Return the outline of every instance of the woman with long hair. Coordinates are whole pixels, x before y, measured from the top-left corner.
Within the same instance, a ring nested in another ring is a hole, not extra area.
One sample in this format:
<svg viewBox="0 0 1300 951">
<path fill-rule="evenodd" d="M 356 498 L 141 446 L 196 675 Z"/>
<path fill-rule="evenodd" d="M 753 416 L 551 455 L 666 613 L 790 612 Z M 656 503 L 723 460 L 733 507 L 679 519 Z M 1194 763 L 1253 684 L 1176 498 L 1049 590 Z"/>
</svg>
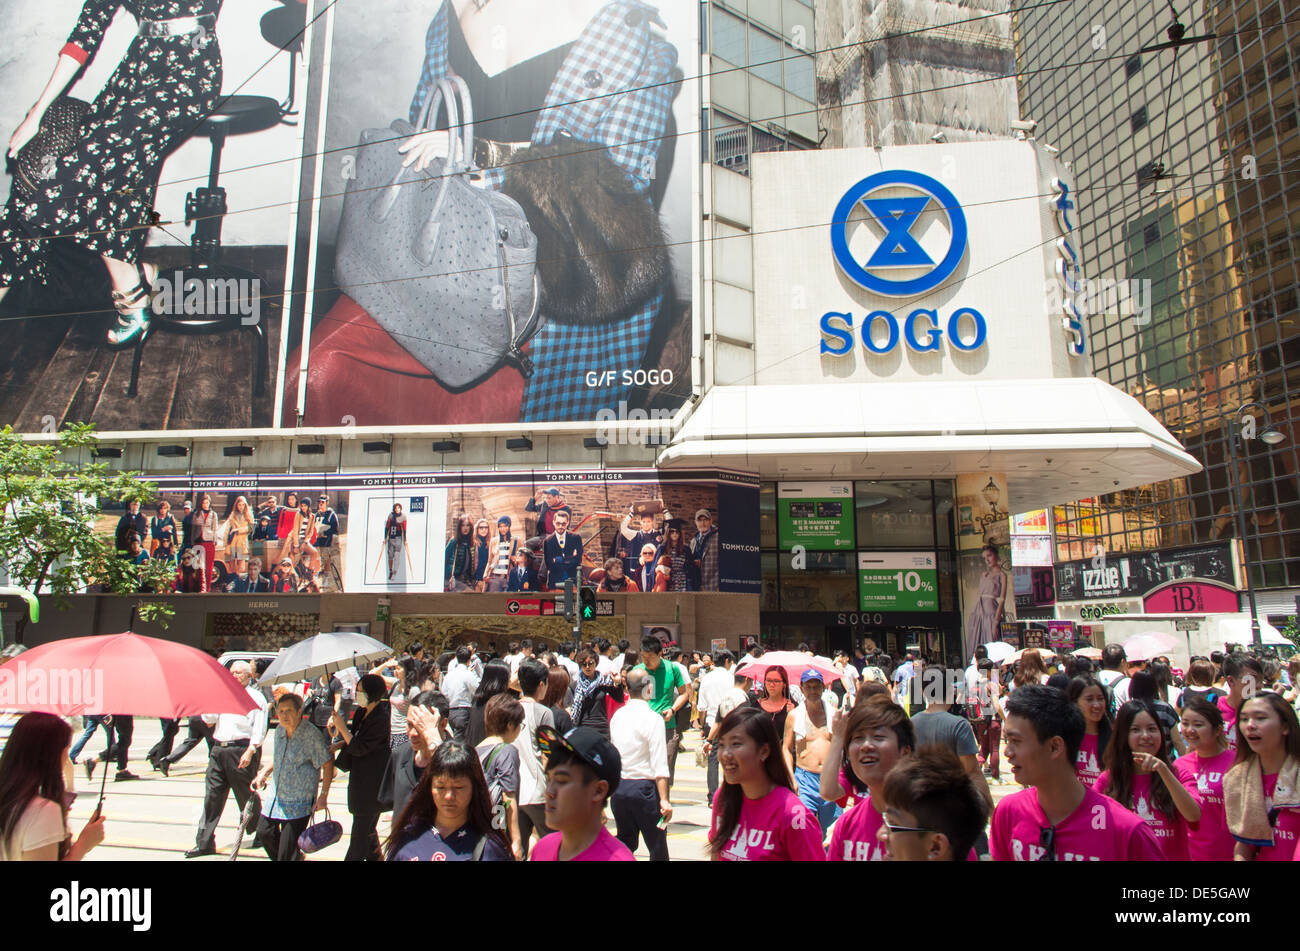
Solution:
<svg viewBox="0 0 1300 951">
<path fill-rule="evenodd" d="M 838 734 L 843 755 L 839 764 L 827 763 L 824 768 L 842 767 L 842 774 L 858 794 L 860 800 L 837 821 L 827 856 L 830 861 L 876 861 L 884 858 L 879 834 L 884 822 L 883 816 L 886 805 L 883 794 L 886 777 L 898 762 L 911 754 L 916 745 L 914 729 L 903 708 L 883 695 L 860 701 L 846 717 L 837 717 L 834 729 Z"/>
<path fill-rule="evenodd" d="M 487 590 L 487 582 L 495 563 L 495 543 L 491 535 L 491 527 L 488 519 L 484 517 L 477 520 L 474 526 L 474 542 L 472 568 L 472 575 L 474 579 L 474 590 L 481 592 Z"/>
<path fill-rule="evenodd" d="M 1041 654 L 1035 649 L 1024 650 L 1017 662 L 1011 688 L 1013 690 L 1027 684 L 1045 684 L 1049 675 Z"/>
<path fill-rule="evenodd" d="M 203 493 L 200 497 L 198 509 L 194 512 L 192 521 L 194 545 L 203 550 L 203 566 L 208 590 L 212 590 L 216 567 L 216 544 L 218 532 L 218 518 L 216 512 L 212 510 L 212 502 L 209 494 Z"/>
<path fill-rule="evenodd" d="M 1067 696 L 1079 709 L 1083 715 L 1085 724 L 1085 734 L 1078 753 L 1076 771 L 1081 782 L 1088 787 L 1093 787 L 1101 774 L 1103 759 L 1112 735 L 1113 725 L 1110 718 L 1106 693 L 1099 680 L 1090 673 L 1071 678 L 1067 690 Z"/>
<path fill-rule="evenodd" d="M 430 764 L 401 814 L 394 819 L 391 834 L 385 845 L 385 856 L 388 861 L 513 861 L 510 844 L 494 825 L 493 806 L 479 757 L 474 748 L 456 740 L 448 740 L 438 746 L 432 755 Z"/>
<path fill-rule="evenodd" d="M 181 553 L 176 590 L 181 593 L 201 593 L 209 590 L 208 577 L 205 565 L 205 551 L 200 545 L 195 546 Z"/>
<path fill-rule="evenodd" d="M 0 759 L 0 861 L 78 861 L 104 839 L 104 818 L 100 816 L 89 821 L 74 842 L 67 828 L 68 812 L 73 788 L 71 758 L 72 730 L 62 718 L 48 713 L 27 713 L 15 724 Z"/>
<path fill-rule="evenodd" d="M 240 495 L 236 500 L 226 524 L 225 535 L 225 548 L 227 559 L 232 562 L 231 569 L 236 574 L 243 573 L 246 569 L 250 554 L 250 540 L 254 525 L 252 514 L 245 496 Z"/>
<path fill-rule="evenodd" d="M 709 836 L 709 852 L 712 859 L 726 861 L 824 861 L 819 823 L 793 791 L 793 781 L 781 751 L 781 740 L 767 714 L 746 705 L 732 711 L 719 725 L 717 748 L 723 783 L 714 798 Z"/>
<path fill-rule="evenodd" d="M 1095 790 L 1117 801 L 1143 819 L 1154 834 L 1166 859 L 1172 861 L 1188 861 L 1188 823 L 1201 821 L 1201 809 L 1196 795 L 1181 782 L 1172 769 L 1163 729 L 1153 706 L 1148 701 L 1130 700 L 1122 705 L 1116 717 L 1113 739 L 1104 756 L 1106 769 L 1096 781 Z"/>
<path fill-rule="evenodd" d="M 454 532 L 447 544 L 444 554 L 444 592 L 461 592 L 472 591 L 475 585 L 474 568 L 475 545 L 474 538 L 474 521 L 472 517 L 463 513 L 457 520 Z"/>
<path fill-rule="evenodd" d="M 497 521 L 497 535 L 493 538 L 490 562 L 485 571 L 484 577 L 486 582 L 485 589 L 491 592 L 506 592 L 512 560 L 519 546 L 519 539 L 512 536 L 512 521 L 508 515 L 501 515 Z"/>
<path fill-rule="evenodd" d="M 691 567 L 693 563 L 688 546 L 684 537 L 684 520 L 674 518 L 667 521 L 665 531 L 665 540 L 656 553 L 656 562 L 660 563 L 663 558 L 667 557 L 670 570 L 666 590 L 676 592 L 693 591 Z"/>
<path fill-rule="evenodd" d="M 285 505 L 279 510 L 276 528 L 276 537 L 283 543 L 288 541 L 292 534 L 294 522 L 297 517 L 299 508 L 299 494 L 291 491 L 287 493 Z"/>
<path fill-rule="evenodd" d="M 466 727 L 465 740 L 471 746 L 477 746 L 485 737 L 485 711 L 487 702 L 494 696 L 509 691 L 511 673 L 509 665 L 505 660 L 495 659 L 486 664 L 481 678 L 472 700 L 468 722 Z"/>
<path fill-rule="evenodd" d="M 1224 802 L 1229 832 L 1236 841 L 1234 859 L 1250 861 L 1290 861 L 1296 857 L 1300 826 L 1300 723 L 1295 710 L 1276 693 L 1262 693 L 1245 701 L 1240 708 L 1235 726 L 1237 738 L 1235 763 L 1224 780 Z"/>
<path fill-rule="evenodd" d="M 166 560 L 175 565 L 177 552 L 176 522 L 171 513 L 170 503 L 161 499 L 156 506 L 156 515 L 150 520 L 150 558 Z"/>
<path fill-rule="evenodd" d="M 567 671 L 563 666 L 556 665 L 549 668 L 547 691 L 542 701 L 542 706 L 550 709 L 554 717 L 555 727 L 561 737 L 574 727 L 573 721 L 564 704 L 571 684 L 571 679 Z"/>
<path fill-rule="evenodd" d="M 1011 587 L 1008 572 L 1001 566 L 998 549 L 990 544 L 982 547 L 981 554 L 984 565 L 979 581 L 978 596 L 968 615 L 967 624 L 967 636 L 971 649 L 980 644 L 985 644 L 999 639 L 1006 600 Z"/>
<path fill-rule="evenodd" d="M 0 216 L 0 299 L 15 284 L 26 281 L 44 284 L 48 279 L 50 238 L 57 236 L 100 258 L 108 271 L 117 321 L 107 334 L 110 348 L 132 346 L 150 325 L 152 284 L 158 273 L 139 260 L 155 215 L 154 195 L 163 158 L 189 136 L 213 109 L 222 88 L 222 66 L 215 28 L 222 0 L 133 0 L 126 4 L 104 0 L 87 0 L 44 89 L 8 142 L 8 155 L 13 158 L 37 134 L 47 111 L 94 56 L 119 7 L 125 5 L 139 22 L 139 31 L 111 76 L 78 124 L 71 148 L 31 173 L 15 176 L 8 203 Z"/>
<path fill-rule="evenodd" d="M 1181 732 L 1189 751 L 1173 763 L 1174 773 L 1185 787 L 1195 790 L 1201 806 L 1201 819 L 1189 825 L 1189 858 L 1194 861 L 1233 861 L 1234 842 L 1227 828 L 1224 804 L 1224 778 L 1234 763 L 1236 755 L 1223 733 L 1223 717 L 1216 704 L 1202 697 L 1192 696 L 1187 699 L 1181 715 Z"/>
<path fill-rule="evenodd" d="M 316 536 L 316 516 L 311 510 L 310 500 L 305 495 L 299 498 L 297 511 L 293 515 L 288 537 L 282 535 L 283 541 L 280 558 L 289 558 L 296 562 L 304 555 L 310 559 L 309 566 L 318 561 L 316 549 L 313 544 Z"/>
<path fill-rule="evenodd" d="M 750 704 L 760 709 L 771 718 L 777 736 L 784 736 L 784 727 L 788 713 L 796 707 L 790 695 L 788 675 L 784 667 L 776 665 L 767 668 L 763 676 L 764 695 L 751 700 Z"/>
</svg>

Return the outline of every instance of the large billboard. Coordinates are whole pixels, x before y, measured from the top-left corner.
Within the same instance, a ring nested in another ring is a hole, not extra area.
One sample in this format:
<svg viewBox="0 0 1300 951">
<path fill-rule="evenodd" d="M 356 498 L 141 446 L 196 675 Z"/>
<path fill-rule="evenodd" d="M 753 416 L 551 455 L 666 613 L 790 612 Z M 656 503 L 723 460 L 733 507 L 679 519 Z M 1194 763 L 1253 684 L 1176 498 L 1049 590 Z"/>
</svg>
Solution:
<svg viewBox="0 0 1300 951">
<path fill-rule="evenodd" d="M 12 158 L 0 172 L 0 186 L 8 196 L 0 224 L 0 421 L 24 432 L 52 432 L 67 422 L 93 422 L 102 432 L 272 426 L 287 340 L 281 313 L 301 151 L 301 130 L 294 125 L 306 72 L 286 48 L 300 42 L 308 21 L 302 4 L 244 0 L 127 4 L 74 0 L 7 0 L 0 8 L 0 70 L 5 88 L 0 121 Z"/>
<path fill-rule="evenodd" d="M 335 592 L 536 592 L 558 590 L 568 578 L 612 592 L 758 592 L 760 573 L 757 526 L 758 480 L 751 475 L 716 471 L 607 470 L 160 477 L 158 495 L 135 510 L 104 502 L 96 526 L 127 558 L 166 558 L 177 566 L 177 592 L 312 594 Z"/>
<path fill-rule="evenodd" d="M 391 0 L 344 4 L 313 0 L 331 39 L 311 79 L 320 98 L 322 159 L 304 328 L 283 391 L 285 417 L 316 425 L 426 425 L 626 419 L 633 411 L 676 410 L 690 391 L 692 243 L 696 231 L 698 3 L 685 1 L 591 0 L 560 5 L 520 0 L 442 0 L 426 6 Z"/>
</svg>

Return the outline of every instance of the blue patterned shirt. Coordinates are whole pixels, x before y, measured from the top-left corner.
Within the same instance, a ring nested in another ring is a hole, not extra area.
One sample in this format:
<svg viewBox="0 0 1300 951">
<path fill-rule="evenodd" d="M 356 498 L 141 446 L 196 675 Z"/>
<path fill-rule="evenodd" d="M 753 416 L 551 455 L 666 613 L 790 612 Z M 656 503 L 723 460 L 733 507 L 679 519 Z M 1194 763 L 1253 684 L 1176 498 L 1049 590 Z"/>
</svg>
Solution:
<svg viewBox="0 0 1300 951">
<path fill-rule="evenodd" d="M 276 729 L 274 740 L 274 765 L 270 787 L 263 797 L 263 801 L 268 804 L 266 815 L 273 819 L 296 819 L 310 815 L 317 793 L 321 768 L 331 760 L 329 744 L 321 730 L 305 718 L 300 722 L 290 738 L 282 727 Z"/>
</svg>

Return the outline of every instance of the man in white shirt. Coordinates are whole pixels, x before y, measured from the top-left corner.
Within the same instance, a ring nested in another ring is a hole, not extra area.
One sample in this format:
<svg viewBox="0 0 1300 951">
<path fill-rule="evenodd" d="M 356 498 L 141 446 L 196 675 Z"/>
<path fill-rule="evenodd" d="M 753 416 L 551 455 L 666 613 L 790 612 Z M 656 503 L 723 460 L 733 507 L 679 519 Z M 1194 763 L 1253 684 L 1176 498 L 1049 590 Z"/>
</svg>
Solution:
<svg viewBox="0 0 1300 951">
<path fill-rule="evenodd" d="M 547 781 L 543 757 L 537 741 L 537 731 L 542 726 L 554 727 L 554 717 L 552 711 L 540 703 L 548 688 L 548 669 L 539 661 L 530 658 L 521 662 L 518 675 L 525 715 L 524 724 L 513 743 L 519 755 L 519 831 L 525 860 L 529 852 L 532 830 L 536 828 L 541 838 L 553 831 L 545 824 L 545 802 Z M 658 728 L 663 731 L 662 719 Z"/>
<path fill-rule="evenodd" d="M 477 643 L 471 642 L 467 645 L 470 655 L 468 666 L 475 676 L 481 679 L 483 675 L 483 663 L 477 652 Z M 448 668 L 448 674 L 460 664 L 458 657 L 454 657 L 449 661 Z"/>
<path fill-rule="evenodd" d="M 596 640 L 597 666 L 598 673 L 604 673 L 613 676 L 622 672 L 622 654 L 608 639 L 600 638 Z"/>
<path fill-rule="evenodd" d="M 611 798 L 611 807 L 617 827 L 617 837 L 629 850 L 636 851 L 639 835 L 645 838 L 651 861 L 668 861 L 666 824 L 673 814 L 669 799 L 669 774 L 664 719 L 650 708 L 648 700 L 653 699 L 654 682 L 647 670 L 630 671 L 627 680 L 628 702 L 616 712 L 610 723 L 610 740 L 620 754 L 622 765 L 620 783 Z"/>
<path fill-rule="evenodd" d="M 268 730 L 266 702 L 261 690 L 252 687 L 252 668 L 247 662 L 239 661 L 231 665 L 231 673 L 243 687 L 255 707 L 247 714 L 203 715 L 203 721 L 214 726 L 213 739 L 205 780 L 204 814 L 196 836 L 196 847 L 184 853 L 186 858 L 215 854 L 215 832 L 232 790 L 241 813 L 250 795 L 250 785 L 257 775 L 262 744 Z"/>
<path fill-rule="evenodd" d="M 573 645 L 568 642 L 563 642 L 558 645 L 556 651 L 556 658 L 558 662 L 566 671 L 569 675 L 571 684 L 576 683 L 580 672 L 580 668 L 569 656 L 573 650 Z"/>
<path fill-rule="evenodd" d="M 473 697 L 479 685 L 479 677 L 475 675 L 470 665 L 471 653 L 468 646 L 462 645 L 456 649 L 456 667 L 449 665 L 448 672 L 443 681 L 442 690 L 448 701 L 450 725 L 455 739 L 462 740 L 468 725 Z"/>
<path fill-rule="evenodd" d="M 722 649 L 714 654 L 715 667 L 701 678 L 699 687 L 698 702 L 704 714 L 704 729 L 706 737 L 711 731 L 718 720 L 719 705 L 735 685 L 735 678 L 733 672 L 735 665 L 734 655 L 728 650 Z M 711 803 L 719 784 L 717 754 L 715 749 L 708 752 L 707 778 L 708 800 Z"/>
</svg>

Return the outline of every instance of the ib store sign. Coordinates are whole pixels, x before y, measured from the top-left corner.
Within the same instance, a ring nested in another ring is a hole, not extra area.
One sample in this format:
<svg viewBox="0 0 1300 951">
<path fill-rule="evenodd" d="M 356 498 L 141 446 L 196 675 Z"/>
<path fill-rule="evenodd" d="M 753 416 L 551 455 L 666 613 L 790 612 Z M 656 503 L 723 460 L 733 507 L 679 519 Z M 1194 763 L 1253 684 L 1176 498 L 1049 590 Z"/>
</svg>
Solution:
<svg viewBox="0 0 1300 951">
<path fill-rule="evenodd" d="M 886 170 L 870 175 L 850 187 L 837 204 L 831 223 L 831 247 L 836 262 L 842 273 L 863 289 L 884 297 L 913 298 L 936 290 L 952 277 L 966 255 L 969 234 L 965 215 L 955 194 L 938 179 L 913 170 Z M 870 353 L 885 355 L 903 343 L 914 353 L 940 351 L 945 339 L 952 348 L 963 353 L 979 350 L 987 342 L 988 328 L 985 316 L 973 306 L 956 306 L 943 315 L 936 308 L 916 307 L 904 315 L 880 308 L 869 311 L 856 320 L 853 312 L 829 311 L 821 316 L 821 354 L 842 355 L 853 350 L 855 334 Z M 877 232 L 873 247 L 863 259 L 862 248 L 851 245 L 850 233 Z M 933 242 L 930 237 L 935 231 L 946 232 L 946 241 Z M 862 226 L 854 213 L 863 208 L 869 223 Z"/>
</svg>

